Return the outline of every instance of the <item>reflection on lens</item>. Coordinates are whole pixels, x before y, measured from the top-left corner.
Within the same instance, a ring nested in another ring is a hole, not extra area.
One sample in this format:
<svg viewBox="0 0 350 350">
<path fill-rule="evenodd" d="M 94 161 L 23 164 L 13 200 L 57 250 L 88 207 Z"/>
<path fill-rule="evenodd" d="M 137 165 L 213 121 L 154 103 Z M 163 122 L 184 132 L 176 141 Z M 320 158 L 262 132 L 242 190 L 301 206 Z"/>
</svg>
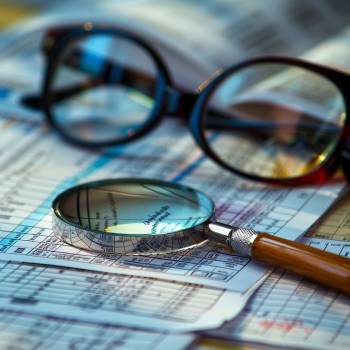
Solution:
<svg viewBox="0 0 350 350">
<path fill-rule="evenodd" d="M 214 153 L 229 166 L 247 174 L 260 177 L 275 178 L 288 178 L 301 176 L 309 173 L 317 168 L 330 157 L 340 138 L 345 118 L 345 106 L 341 93 L 334 84 L 321 76 L 301 68 L 282 64 L 262 63 L 245 67 L 225 79 L 216 89 L 208 102 L 204 123 L 206 140 Z"/>
<path fill-rule="evenodd" d="M 114 234 L 135 236 L 150 235 L 162 235 L 187 229 L 194 227 L 206 221 L 211 217 L 214 207 L 212 201 L 203 194 L 187 187 L 158 181 L 141 180 L 127 180 L 96 182 L 80 186 L 73 191 L 66 192 L 56 203 L 54 209 L 56 214 L 66 222 L 85 229 L 101 232 Z"/>
<path fill-rule="evenodd" d="M 115 142 L 129 137 L 142 129 L 150 117 L 150 113 L 153 108 L 157 85 L 157 68 L 151 56 L 142 47 L 130 40 L 110 34 L 93 34 L 71 41 L 62 55 L 53 75 L 52 83 L 49 88 L 51 100 L 51 114 L 56 124 L 65 134 L 78 140 L 92 143 L 103 142 Z"/>
</svg>

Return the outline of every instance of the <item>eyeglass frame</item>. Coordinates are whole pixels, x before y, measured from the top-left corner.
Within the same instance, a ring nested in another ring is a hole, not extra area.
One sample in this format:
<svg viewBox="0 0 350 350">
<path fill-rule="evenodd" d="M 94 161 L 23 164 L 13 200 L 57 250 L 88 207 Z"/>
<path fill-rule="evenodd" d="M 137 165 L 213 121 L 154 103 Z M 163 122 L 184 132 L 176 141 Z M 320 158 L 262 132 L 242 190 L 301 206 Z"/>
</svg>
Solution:
<svg viewBox="0 0 350 350">
<path fill-rule="evenodd" d="M 350 75 L 339 69 L 330 67 L 296 58 L 279 56 L 269 56 L 252 58 L 233 65 L 223 71 L 212 76 L 199 86 L 194 92 L 184 91 L 174 85 L 170 72 L 160 53 L 140 35 L 122 27 L 88 23 L 56 27 L 46 33 L 43 42 L 43 48 L 46 58 L 46 63 L 40 97 L 32 96 L 27 99 L 27 104 L 40 109 L 44 112 L 48 124 L 57 131 L 65 140 L 76 145 L 89 148 L 101 148 L 129 143 L 143 137 L 157 127 L 165 116 L 178 117 L 186 122 L 197 144 L 208 157 L 225 169 L 237 175 L 250 180 L 263 182 L 271 185 L 296 186 L 311 184 L 321 184 L 331 177 L 336 171 L 341 166 L 348 182 L 350 183 L 350 99 L 347 95 L 347 89 L 350 85 Z M 204 127 L 205 113 L 209 99 L 219 84 L 228 77 L 248 66 L 263 63 L 271 63 L 284 64 L 305 69 L 326 78 L 336 86 L 343 97 L 345 109 L 345 117 L 343 129 L 331 156 L 310 172 L 304 175 L 288 178 L 278 178 L 262 177 L 246 173 L 227 164 L 218 157 L 209 146 L 204 133 Z M 51 112 L 52 97 L 50 89 L 55 70 L 61 62 L 60 58 L 68 43 L 75 39 L 94 34 L 104 34 L 115 35 L 121 38 L 129 40 L 139 45 L 147 52 L 154 61 L 157 69 L 157 91 L 153 108 L 144 126 L 133 134 L 117 141 L 87 142 L 73 137 L 66 133 L 55 121 Z"/>
</svg>

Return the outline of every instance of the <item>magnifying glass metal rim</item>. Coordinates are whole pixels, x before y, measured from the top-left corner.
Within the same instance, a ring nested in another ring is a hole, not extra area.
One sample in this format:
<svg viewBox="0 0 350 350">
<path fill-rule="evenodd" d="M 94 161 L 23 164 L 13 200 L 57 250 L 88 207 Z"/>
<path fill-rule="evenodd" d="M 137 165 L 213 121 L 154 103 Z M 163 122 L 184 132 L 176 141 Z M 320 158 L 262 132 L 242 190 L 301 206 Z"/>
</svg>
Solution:
<svg viewBox="0 0 350 350">
<path fill-rule="evenodd" d="M 209 220 L 212 216 L 215 210 L 215 205 L 211 198 L 208 197 L 204 192 L 182 184 L 174 183 L 162 180 L 146 178 L 116 178 L 112 179 L 103 179 L 79 184 L 68 189 L 60 193 L 52 202 L 52 209 L 53 213 L 57 218 L 65 223 L 65 224 L 76 227 L 78 229 L 83 229 L 92 233 L 95 233 L 99 235 L 104 234 L 111 236 L 134 237 L 146 237 L 151 235 L 142 234 L 138 234 L 108 233 L 90 228 L 86 228 L 69 221 L 63 217 L 58 207 L 60 201 L 69 194 L 75 192 L 81 188 L 102 186 L 116 184 L 118 185 L 127 183 L 130 184 L 150 184 L 171 187 L 197 193 L 205 198 L 211 206 L 210 209 L 211 214 L 210 216 L 197 224 L 200 225 Z M 177 232 L 181 232 L 185 229 L 179 229 L 166 233 L 160 233 L 156 235 L 158 236 L 174 235 Z"/>
<path fill-rule="evenodd" d="M 215 209 L 215 204 L 209 197 L 202 192 L 188 186 L 157 179 L 141 178 L 115 178 L 113 179 L 103 179 L 84 183 L 77 185 L 62 192 L 53 200 L 52 207 L 53 231 L 55 236 L 72 246 L 92 251 L 110 254 L 161 254 L 180 251 L 196 247 L 203 244 L 209 240 L 204 231 L 197 228 L 210 221 Z M 185 228 L 155 235 L 112 233 L 86 228 L 68 220 L 62 215 L 58 207 L 61 200 L 66 196 L 88 186 L 95 187 L 112 185 L 114 184 L 118 185 L 127 184 L 146 184 L 162 186 L 187 191 L 198 194 L 207 200 L 209 206 L 208 216 L 201 221 L 194 227 Z M 176 241 L 177 246 L 174 245 Z"/>
</svg>

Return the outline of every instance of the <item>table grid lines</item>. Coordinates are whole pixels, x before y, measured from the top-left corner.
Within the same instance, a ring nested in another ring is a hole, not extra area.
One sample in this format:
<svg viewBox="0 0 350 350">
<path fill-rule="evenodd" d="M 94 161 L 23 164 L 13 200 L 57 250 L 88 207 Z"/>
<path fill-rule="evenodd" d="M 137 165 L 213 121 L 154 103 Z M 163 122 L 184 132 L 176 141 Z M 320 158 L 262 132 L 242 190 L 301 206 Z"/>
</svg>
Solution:
<svg viewBox="0 0 350 350">
<path fill-rule="evenodd" d="M 155 284 L 155 279 L 123 275 L 79 271 L 74 269 L 66 270 L 45 266 L 32 266 L 28 264 L 11 263 L 2 263 L 0 270 L 0 298 L 8 299 L 10 303 L 28 305 L 34 305 L 38 303 L 46 303 L 54 305 L 71 305 L 79 308 L 132 313 L 136 315 L 148 315 L 154 317 L 185 322 L 194 322 L 206 310 L 212 308 L 224 292 L 216 289 L 203 288 L 199 290 L 196 284 L 180 284 L 173 282 L 159 281 Z M 60 279 L 55 278 L 59 270 Z"/>
</svg>

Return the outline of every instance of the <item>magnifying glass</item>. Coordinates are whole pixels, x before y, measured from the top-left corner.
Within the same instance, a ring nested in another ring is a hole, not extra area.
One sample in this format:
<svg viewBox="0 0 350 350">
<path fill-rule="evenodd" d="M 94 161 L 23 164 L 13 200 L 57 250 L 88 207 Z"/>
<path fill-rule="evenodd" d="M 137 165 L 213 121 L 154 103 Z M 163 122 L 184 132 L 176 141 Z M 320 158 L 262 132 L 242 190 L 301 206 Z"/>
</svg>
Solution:
<svg viewBox="0 0 350 350">
<path fill-rule="evenodd" d="M 215 210 L 214 202 L 203 193 L 187 186 L 158 180 L 135 178 L 123 178 L 96 181 L 79 185 L 59 194 L 53 202 L 53 233 L 65 242 L 76 247 L 107 254 L 154 254 L 167 253 L 197 247 L 204 244 L 209 240 L 224 244 L 240 255 L 248 256 L 258 261 L 279 266 L 346 293 L 350 295 L 350 259 L 316 249 L 297 242 L 291 241 L 249 229 L 235 227 L 211 221 Z"/>
</svg>

